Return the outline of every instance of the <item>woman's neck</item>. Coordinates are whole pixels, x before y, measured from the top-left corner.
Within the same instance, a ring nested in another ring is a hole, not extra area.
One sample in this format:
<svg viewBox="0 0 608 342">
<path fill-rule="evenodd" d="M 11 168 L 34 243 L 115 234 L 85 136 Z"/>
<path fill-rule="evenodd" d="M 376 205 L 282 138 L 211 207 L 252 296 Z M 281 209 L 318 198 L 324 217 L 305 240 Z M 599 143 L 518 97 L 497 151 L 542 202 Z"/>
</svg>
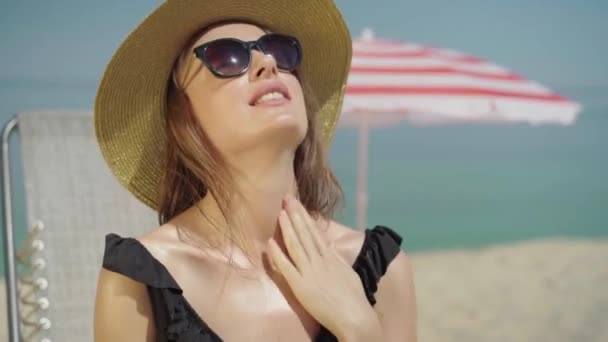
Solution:
<svg viewBox="0 0 608 342">
<path fill-rule="evenodd" d="M 229 223 L 238 225 L 235 227 L 219 227 L 222 229 L 234 229 L 241 230 L 253 249 L 251 255 L 256 263 L 260 261 L 270 239 L 277 236 L 277 221 L 282 205 L 282 200 L 287 194 L 296 196 L 297 192 L 293 163 L 294 154 L 285 152 L 277 158 L 262 158 L 258 156 L 254 158 L 247 158 L 255 163 L 242 164 L 237 167 L 232 167 L 233 184 L 236 190 L 231 194 L 230 205 L 226 214 L 230 215 Z M 209 193 L 197 205 L 199 210 L 204 212 L 206 216 L 214 222 L 222 222 L 220 226 L 226 223 L 216 198 Z M 204 239 L 210 230 L 204 226 L 207 222 L 199 211 L 197 221 L 205 223 L 195 225 L 201 228 L 201 234 Z"/>
</svg>

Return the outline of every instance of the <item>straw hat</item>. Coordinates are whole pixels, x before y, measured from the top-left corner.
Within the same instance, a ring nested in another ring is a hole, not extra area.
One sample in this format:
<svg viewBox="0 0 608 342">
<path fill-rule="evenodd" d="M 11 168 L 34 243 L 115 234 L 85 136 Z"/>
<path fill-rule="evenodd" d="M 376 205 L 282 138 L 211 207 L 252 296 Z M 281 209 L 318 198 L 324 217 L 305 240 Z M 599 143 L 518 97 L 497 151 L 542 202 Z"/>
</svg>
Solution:
<svg viewBox="0 0 608 342">
<path fill-rule="evenodd" d="M 309 83 L 320 105 L 320 112 L 317 117 L 327 143 L 331 140 L 340 111 L 351 58 L 351 37 L 340 13 L 332 0 L 169 0 L 163 3 L 146 18 L 122 43 L 110 61 L 100 83 L 95 104 L 95 126 L 97 138 L 103 156 L 113 173 L 123 185 L 141 201 L 152 208 L 157 209 L 160 186 L 163 174 L 162 163 L 166 138 L 164 127 L 167 85 L 174 62 L 191 36 L 201 29 L 214 23 L 227 20 L 239 20 L 256 23 L 276 32 L 294 36 L 299 39 L 303 50 L 303 60 L 299 70 L 300 77 Z"/>
</svg>

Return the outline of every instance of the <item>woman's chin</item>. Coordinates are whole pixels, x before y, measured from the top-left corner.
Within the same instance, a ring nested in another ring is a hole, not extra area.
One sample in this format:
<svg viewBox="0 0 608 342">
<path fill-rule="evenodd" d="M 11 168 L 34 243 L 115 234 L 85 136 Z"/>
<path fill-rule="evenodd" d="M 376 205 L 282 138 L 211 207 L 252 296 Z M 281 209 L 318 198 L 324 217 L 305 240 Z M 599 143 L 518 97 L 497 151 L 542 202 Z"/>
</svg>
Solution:
<svg viewBox="0 0 608 342">
<path fill-rule="evenodd" d="M 274 140 L 280 140 L 286 142 L 293 142 L 295 146 L 299 145 L 306 135 L 307 125 L 305 121 L 296 117 L 291 114 L 286 113 L 275 116 L 266 126 L 262 131 L 265 139 Z"/>
</svg>

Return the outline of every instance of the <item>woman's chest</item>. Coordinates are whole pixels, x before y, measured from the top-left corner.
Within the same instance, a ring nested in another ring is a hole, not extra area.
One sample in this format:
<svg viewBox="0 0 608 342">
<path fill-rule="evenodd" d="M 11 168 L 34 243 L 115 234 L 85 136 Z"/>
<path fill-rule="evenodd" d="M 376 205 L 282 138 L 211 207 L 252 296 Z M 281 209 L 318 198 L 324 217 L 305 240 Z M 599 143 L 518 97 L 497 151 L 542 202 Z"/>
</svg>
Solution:
<svg viewBox="0 0 608 342">
<path fill-rule="evenodd" d="M 218 335 L 225 341 L 312 341 L 319 331 L 319 325 L 306 311 L 293 295 L 286 283 L 281 278 L 271 279 L 267 277 L 253 277 L 231 272 L 217 275 L 206 271 L 204 276 L 181 277 L 180 285 L 183 291 L 183 296 L 192 310 Z"/>
</svg>

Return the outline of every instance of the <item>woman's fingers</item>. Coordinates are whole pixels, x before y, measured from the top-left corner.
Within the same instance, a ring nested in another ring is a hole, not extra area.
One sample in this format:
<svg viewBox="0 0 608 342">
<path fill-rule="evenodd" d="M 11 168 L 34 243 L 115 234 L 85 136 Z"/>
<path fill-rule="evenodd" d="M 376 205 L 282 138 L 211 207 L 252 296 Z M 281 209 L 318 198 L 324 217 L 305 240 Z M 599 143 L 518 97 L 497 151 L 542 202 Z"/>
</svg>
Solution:
<svg viewBox="0 0 608 342">
<path fill-rule="evenodd" d="M 297 205 L 299 213 L 304 219 L 308 228 L 308 231 L 313 240 L 319 254 L 324 256 L 329 246 L 325 238 L 324 238 L 319 230 L 318 225 L 313 219 L 308 212 L 301 203 L 302 202 L 297 201 Z"/>
<path fill-rule="evenodd" d="M 304 249 L 295 231 L 291 221 L 286 211 L 282 210 L 279 214 L 279 223 L 281 230 L 285 246 L 289 255 L 295 264 L 296 268 L 301 271 L 306 268 L 309 263 L 307 253 Z"/>
<path fill-rule="evenodd" d="M 311 262 L 316 262 L 319 258 L 320 254 L 313 237 L 310 231 L 317 228 L 315 226 L 311 227 L 306 219 L 308 213 L 304 210 L 300 210 L 301 205 L 298 200 L 291 198 L 286 201 L 286 208 L 293 227 L 297 235 L 302 246 Z"/>
<path fill-rule="evenodd" d="M 301 276 L 296 268 L 289 259 L 283 252 L 280 248 L 275 240 L 271 238 L 270 243 L 270 253 L 271 261 L 275 266 L 280 274 L 286 279 L 291 288 L 301 280 Z"/>
</svg>

